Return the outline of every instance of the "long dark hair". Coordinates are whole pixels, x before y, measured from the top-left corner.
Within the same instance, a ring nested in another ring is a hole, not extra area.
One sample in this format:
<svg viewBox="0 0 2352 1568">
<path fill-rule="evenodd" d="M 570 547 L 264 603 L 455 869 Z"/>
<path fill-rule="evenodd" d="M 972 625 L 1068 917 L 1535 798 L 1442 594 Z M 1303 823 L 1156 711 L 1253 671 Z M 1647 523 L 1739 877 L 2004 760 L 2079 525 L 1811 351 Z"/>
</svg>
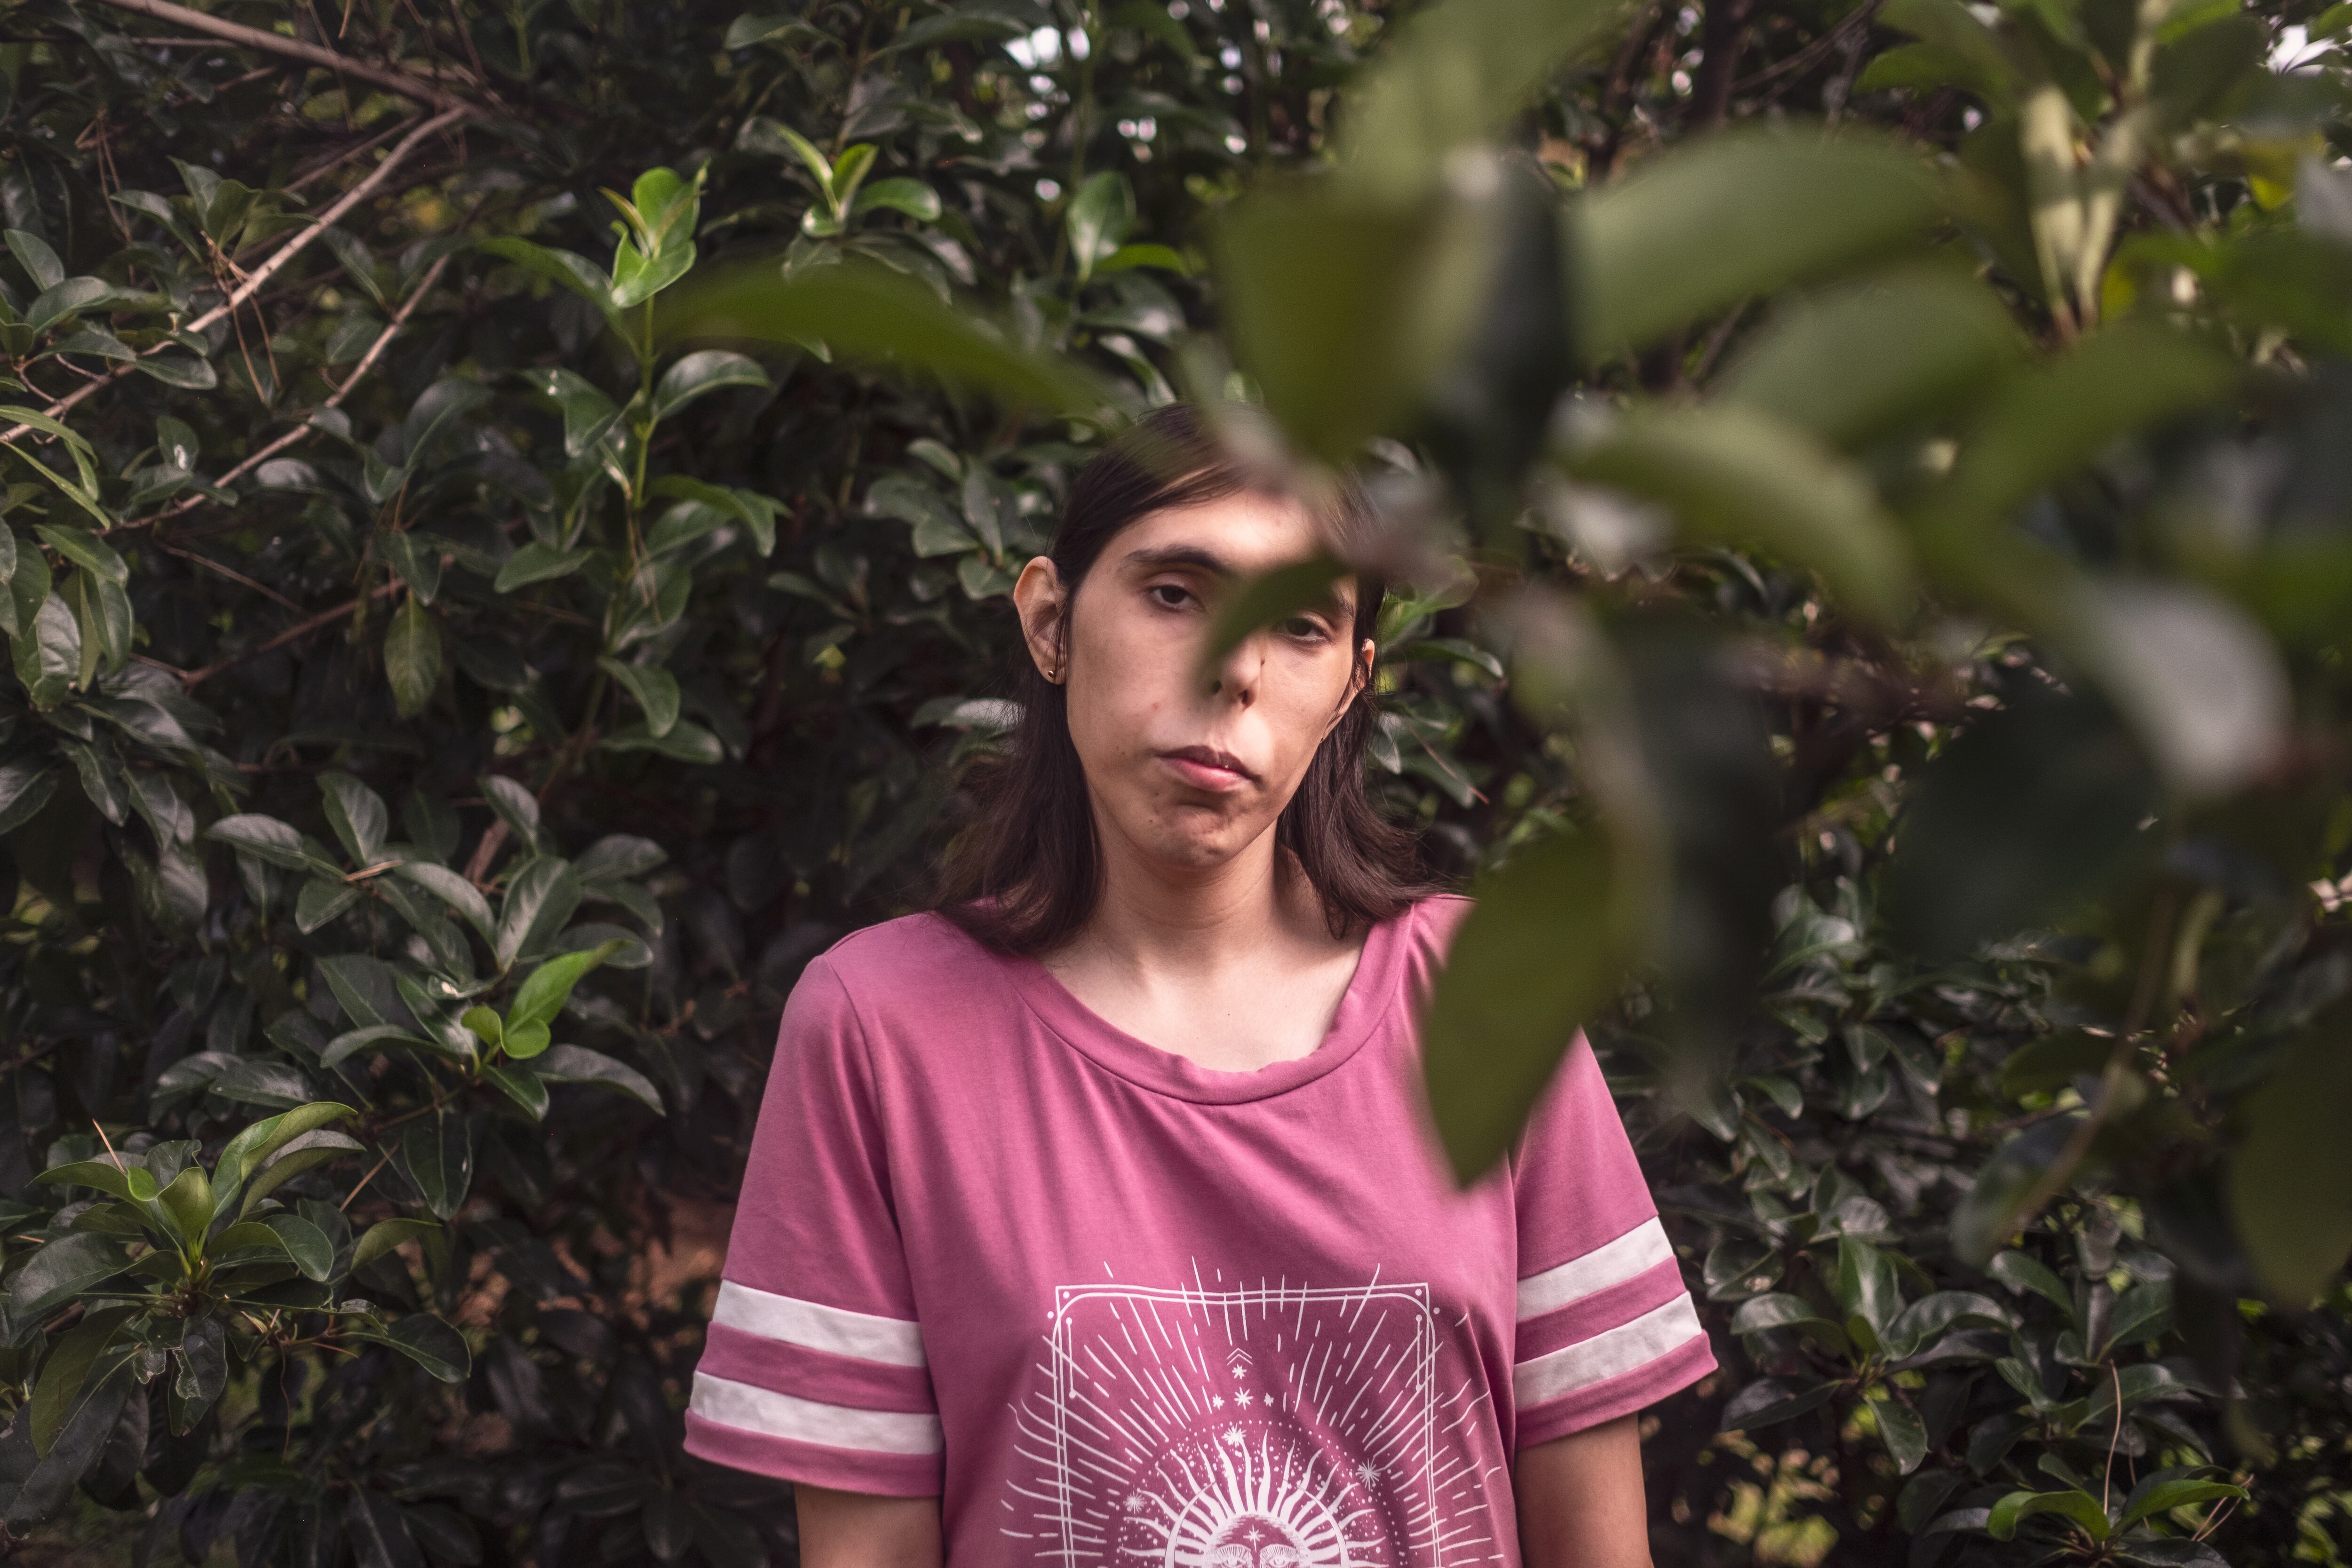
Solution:
<svg viewBox="0 0 2352 1568">
<path fill-rule="evenodd" d="M 1003 753 L 975 767 L 968 780 L 977 817 L 948 850 L 936 908 L 992 948 L 1024 955 L 1052 950 L 1072 937 L 1092 915 L 1101 892 L 1101 852 L 1082 766 L 1068 730 L 1063 686 L 1045 679 L 1024 650 L 1019 661 L 1019 718 Z M 1335 938 L 1394 915 L 1433 886 L 1422 871 L 1417 836 L 1381 813 L 1366 790 L 1362 760 L 1378 716 L 1369 670 L 1347 710 L 1319 747 L 1298 789 L 1276 820 L 1276 843 L 1296 854 Z M 1074 479 L 1050 555 L 1070 602 L 1084 577 L 1117 534 L 1150 513 L 1275 488 L 1274 482 L 1229 449 L 1211 418 L 1191 404 L 1158 408 L 1128 429 L 1083 465 Z M 1339 543 L 1362 537 L 1370 515 L 1360 486 L 1343 479 L 1334 501 L 1316 508 Z M 1358 570 L 1351 649 L 1375 637 L 1384 583 Z"/>
</svg>

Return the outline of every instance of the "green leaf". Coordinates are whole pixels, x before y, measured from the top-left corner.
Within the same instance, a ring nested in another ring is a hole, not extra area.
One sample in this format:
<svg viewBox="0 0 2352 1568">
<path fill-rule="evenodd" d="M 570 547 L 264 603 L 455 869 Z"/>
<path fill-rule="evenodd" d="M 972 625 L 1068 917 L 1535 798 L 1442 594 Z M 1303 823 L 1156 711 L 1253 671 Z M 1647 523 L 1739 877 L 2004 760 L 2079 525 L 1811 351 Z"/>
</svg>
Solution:
<svg viewBox="0 0 2352 1568">
<path fill-rule="evenodd" d="M 52 797 L 60 773 L 55 768 L 22 758 L 0 767 L 0 834 L 11 831 L 37 815 Z"/>
<path fill-rule="evenodd" d="M 1908 607 L 1914 580 L 1909 553 L 1864 473 L 1772 416 L 1744 406 L 1727 404 L 1633 415 L 1570 458 L 1575 475 L 1664 503 L 1692 534 L 1737 546 L 1758 547 L 1817 572 L 1846 607 L 1880 623 L 1897 623 Z"/>
<path fill-rule="evenodd" d="M 482 1070 L 483 1080 L 506 1096 L 530 1120 L 534 1123 L 543 1120 L 549 1106 L 549 1092 L 543 1082 L 534 1072 L 505 1063 L 493 1061 L 486 1063 Z M 537 1034 L 546 1034 L 545 1026 L 536 1026 Z"/>
<path fill-rule="evenodd" d="M 315 877 L 306 882 L 297 900 L 295 916 L 297 927 L 305 935 L 314 934 L 357 903 L 362 895 L 360 886 L 343 881 Z"/>
<path fill-rule="evenodd" d="M 1837 288 L 1783 307 L 1717 384 L 1717 397 L 1738 402 L 1801 428 L 1831 445 L 1852 449 L 1950 412 L 1987 384 L 2021 350 L 2018 330 L 1992 291 L 1961 273 L 1937 267 L 1906 269 Z"/>
<path fill-rule="evenodd" d="M 210 1180 L 201 1166 L 192 1165 L 182 1172 L 157 1195 L 156 1203 L 177 1232 L 178 1238 L 187 1248 L 195 1249 L 202 1241 L 215 1216 L 215 1197 Z"/>
<path fill-rule="evenodd" d="M 353 1246 L 350 1267 L 354 1272 L 379 1258 L 392 1254 L 399 1246 L 441 1228 L 435 1222 L 404 1217 L 382 1220 L 372 1226 L 357 1239 Z"/>
<path fill-rule="evenodd" d="M 406 1027 L 392 1025 L 366 1025 L 335 1036 L 321 1051 L 319 1063 L 322 1069 L 333 1070 L 360 1052 L 392 1045 L 437 1053 L 436 1045 Z"/>
<path fill-rule="evenodd" d="M 1789 1293 L 1770 1293 L 1751 1298 L 1737 1310 L 1730 1323 L 1733 1333 L 1742 1335 L 1785 1329 L 1800 1330 L 1818 1339 L 1842 1354 L 1849 1343 L 1842 1326 L 1825 1318 L 1803 1298 Z"/>
<path fill-rule="evenodd" d="M 2158 802 L 2158 787 L 2144 758 L 2107 709 L 2084 698 L 2045 695 L 2030 690 L 2011 706 L 1978 719 L 1924 770 L 1897 821 L 1893 853 L 1884 876 L 1885 899 L 1893 937 L 1898 944 L 1932 957 L 1955 956 L 2051 916 L 2106 883 L 2143 847 L 2140 825 Z"/>
<path fill-rule="evenodd" d="M 520 956 L 535 950 L 564 926 L 581 899 L 581 886 L 567 862 L 552 858 L 541 858 L 526 866 L 512 878 L 502 904 L 493 945 L 501 968 L 510 966 Z"/>
<path fill-rule="evenodd" d="M 2235 368 L 2207 346 L 2170 328 L 2127 321 L 2083 339 L 2067 353 L 2046 365 L 2022 370 L 1996 389 L 1982 413 L 1961 439 L 1957 462 L 1928 508 L 1929 530 L 1941 530 L 1949 550 L 1966 550 L 2036 492 L 2083 466 L 2118 437 L 2221 396 L 2235 381 Z"/>
<path fill-rule="evenodd" d="M 71 1329 L 50 1343 L 29 1402 L 29 1433 L 34 1452 L 46 1458 L 74 1411 L 79 1406 L 91 1370 L 135 1309 L 117 1306 L 89 1312 Z"/>
<path fill-rule="evenodd" d="M 567 457 L 577 459 L 596 450 L 620 422 L 623 410 L 602 389 L 568 367 L 529 373 L 524 379 L 556 405 L 564 423 L 564 450 Z M 520 547 L 518 556 L 535 549 L 549 553 L 552 548 L 535 542 Z"/>
<path fill-rule="evenodd" d="M 70 1162 L 47 1168 L 33 1178 L 36 1184 L 70 1183 L 103 1191 L 116 1197 L 143 1203 L 153 1199 L 159 1190 L 152 1176 L 141 1166 L 104 1159 Z"/>
<path fill-rule="evenodd" d="M 1090 277 L 1097 263 L 1110 255 L 1123 243 L 1137 221 L 1133 190 L 1124 175 L 1108 169 L 1087 177 L 1073 196 L 1066 216 L 1066 227 L 1081 285 Z"/>
<path fill-rule="evenodd" d="M 538 967 L 524 980 L 506 1015 L 505 1027 L 509 1034 L 537 1025 L 550 1025 L 557 1018 L 579 980 L 625 945 L 616 941 L 609 941 L 591 949 L 565 954 Z"/>
<path fill-rule="evenodd" d="M 1994 1539 L 2005 1542 L 2015 1538 L 2020 1523 L 2038 1513 L 2056 1513 L 2096 1541 L 2105 1541 L 2113 1530 L 2105 1511 L 2095 1498 L 2077 1490 L 2046 1493 L 2013 1490 L 1993 1505 L 1985 1528 Z"/>
<path fill-rule="evenodd" d="M 26 308 L 25 325 L 37 335 L 68 318 L 100 306 L 116 298 L 116 289 L 103 279 L 89 277 L 67 277 L 46 288 Z"/>
<path fill-rule="evenodd" d="M 78 677 L 83 659 L 79 624 L 70 606 L 55 592 L 49 592 L 30 617 L 30 634 L 20 634 L 12 646 L 16 672 L 35 706 L 45 711 L 55 708 L 65 697 Z M 26 621 L 20 608 L 20 626 Z"/>
<path fill-rule="evenodd" d="M 1927 1433 L 1920 1415 L 1891 1396 L 1884 1394 L 1868 1401 L 1880 1439 L 1895 1463 L 1898 1473 L 1907 1475 L 1916 1469 L 1924 1458 L 1927 1448 Z"/>
<path fill-rule="evenodd" d="M 524 267 L 533 274 L 554 282 L 593 304 L 617 331 L 621 325 L 613 298 L 613 281 L 603 270 L 585 258 L 569 251 L 544 247 L 519 238 L 500 237 L 478 242 L 478 247 Z"/>
<path fill-rule="evenodd" d="M 441 1221 L 448 1221 L 464 1204 L 470 1187 L 473 1155 L 469 1134 L 464 1116 L 445 1108 L 409 1124 L 394 1156 L 394 1164 L 417 1189 L 428 1209 Z"/>
<path fill-rule="evenodd" d="M 383 640 L 383 657 L 386 677 L 402 716 L 414 717 L 424 710 L 440 676 L 442 639 L 436 623 L 421 601 L 412 595 L 393 616 Z"/>
<path fill-rule="evenodd" d="M 1689 141 L 1645 161 L 1627 178 L 1591 193 L 1580 209 L 1581 277 L 1588 316 L 1583 340 L 1596 355 L 1645 347 L 1696 317 L 1889 251 L 1923 234 L 1939 212 L 1934 183 L 1916 155 L 1905 148 L 1849 134 L 1826 146 L 1810 133 L 1724 134 Z"/>
<path fill-rule="evenodd" d="M 651 1082 L 629 1065 L 604 1053 L 572 1045 L 556 1045 L 546 1050 L 535 1061 L 530 1071 L 545 1082 L 597 1085 L 633 1098 L 657 1113 L 667 1115 L 658 1092 Z"/>
<path fill-rule="evenodd" d="M 1350 181 L 1389 201 L 1409 200 L 1440 181 L 1449 154 L 1487 137 L 1517 113 L 1559 67 L 1612 36 L 1622 24 L 1628 8 L 1618 0 L 1451 0 L 1418 10 L 1403 24 L 1392 47 L 1355 81 L 1340 133 L 1342 167 Z"/>
<path fill-rule="evenodd" d="M 362 781 L 337 770 L 320 774 L 319 782 L 329 823 L 354 863 L 362 868 L 373 864 L 383 846 L 389 825 L 389 811 L 382 797 Z"/>
<path fill-rule="evenodd" d="M 1146 243 L 1122 245 L 1097 264 L 1094 270 L 1097 276 L 1139 267 L 1149 267 L 1190 276 L 1192 268 L 1181 254 L 1168 246 Z"/>
<path fill-rule="evenodd" d="M 521 546 L 500 566 L 494 581 L 495 591 L 504 595 L 529 584 L 564 577 L 582 569 L 590 559 L 590 552 L 584 549 L 563 549 L 534 541 Z"/>
<path fill-rule="evenodd" d="M 2076 1317 L 2074 1294 L 2054 1272 L 2025 1253 L 2011 1250 L 1995 1255 L 1987 1265 L 1987 1272 L 2014 1291 L 2036 1293 L 2062 1310 L 2071 1322 Z"/>
<path fill-rule="evenodd" d="M 1408 207 L 1367 200 L 1349 186 L 1305 178 L 1262 183 L 1219 214 L 1212 237 L 1220 300 L 1240 366 L 1263 390 L 1265 406 L 1300 444 L 1328 461 L 1348 461 L 1366 438 L 1403 419 L 1471 329 L 1493 267 L 1494 215 L 1488 204 L 1441 196 Z"/>
<path fill-rule="evenodd" d="M 122 1272 L 129 1263 L 120 1244 L 105 1235 L 76 1232 L 42 1244 L 8 1280 L 7 1303 L 10 1318 L 16 1322 L 37 1322 L 82 1292 Z"/>
<path fill-rule="evenodd" d="M 547 1023 L 536 1023 L 505 1029 L 502 1035 L 502 1047 L 506 1056 L 516 1061 L 535 1058 L 549 1049 L 551 1039 L 551 1030 Z"/>
<path fill-rule="evenodd" d="M 939 196 L 931 187 L 919 180 L 904 177 L 893 177 L 870 183 L 862 188 L 849 206 L 853 216 L 881 208 L 898 211 L 926 224 L 938 221 L 942 210 Z"/>
<path fill-rule="evenodd" d="M 625 726 L 614 730 L 601 739 L 600 748 L 613 752 L 649 751 L 680 761 L 700 765 L 715 765 L 724 759 L 725 750 L 718 737 L 705 727 L 689 721 L 678 720 L 658 736 L 643 726 Z"/>
<path fill-rule="evenodd" d="M 216 1167 L 224 1182 L 243 1182 L 298 1138 L 358 1114 L 352 1107 L 334 1102 L 313 1102 L 249 1124 L 226 1145 Z"/>
<path fill-rule="evenodd" d="M 1720 1418 L 1719 1430 L 1726 1432 L 1757 1430 L 1801 1416 L 1828 1402 L 1839 1390 L 1839 1384 L 1824 1383 L 1801 1389 L 1780 1379 L 1765 1378 L 1747 1385 L 1727 1403 Z"/>
<path fill-rule="evenodd" d="M 764 368 L 746 355 L 721 350 L 705 350 L 687 354 L 678 360 L 662 377 L 654 392 L 653 413 L 656 422 L 667 419 L 701 395 L 732 386 L 767 387 L 772 384 Z"/>
<path fill-rule="evenodd" d="M 1507 863 L 1474 883 L 1475 905 L 1455 935 L 1423 1014 L 1423 1062 L 1431 1108 L 1453 1168 L 1464 1186 L 1478 1178 L 1516 1140 L 1527 1114 L 1585 1019 L 1615 996 L 1628 944 L 1627 905 L 1610 846 L 1596 833 L 1554 835 L 1521 848 Z"/>
<path fill-rule="evenodd" d="M 36 533 L 71 563 L 121 587 L 129 581 L 129 568 L 117 552 L 88 530 L 75 527 L 43 523 L 36 526 Z"/>
<path fill-rule="evenodd" d="M 825 183 L 829 206 L 837 217 L 848 212 L 855 196 L 876 161 L 877 150 L 873 143 L 861 142 L 846 146 L 834 161 L 831 175 Z"/>
<path fill-rule="evenodd" d="M 1332 602 L 1334 584 L 1348 572 L 1344 564 L 1330 557 L 1319 557 L 1276 569 L 1239 583 L 1223 597 L 1195 669 L 1203 682 L 1213 678 L 1218 666 L 1250 635 L 1308 609 Z"/>
<path fill-rule="evenodd" d="M 943 303 L 925 285 L 877 265 L 848 259 L 835 265 L 782 272 L 756 263 L 716 268 L 666 298 L 656 310 L 656 341 L 667 345 L 697 339 L 772 341 L 798 345 L 821 340 L 841 354 L 923 370 L 954 386 L 985 389 L 1011 402 L 1078 413 L 1097 410 L 1108 400 L 1088 371 L 1055 354 L 1021 348 L 988 326 L 974 310 Z"/>
<path fill-rule="evenodd" d="M 619 682 L 645 713 L 646 731 L 655 739 L 667 734 L 679 718 L 680 693 L 675 677 L 658 665 L 625 664 L 608 657 L 598 660 L 599 666 Z"/>
<path fill-rule="evenodd" d="M 240 1215 L 250 1215 L 263 1200 L 293 1177 L 364 1148 L 357 1140 L 331 1129 L 319 1128 L 300 1135 L 256 1173 L 246 1188 L 237 1210 Z M 226 1207 L 226 1197 L 216 1207 L 216 1212 Z"/>
<path fill-rule="evenodd" d="M 192 354 L 165 352 L 144 354 L 133 361 L 133 369 L 152 379 L 174 388 L 190 391 L 209 391 L 218 386 L 218 373 L 208 361 Z"/>
<path fill-rule="evenodd" d="M 404 1317 L 381 1335 L 350 1335 L 372 1339 L 399 1352 L 437 1379 L 449 1384 L 462 1384 L 471 1373 L 470 1353 L 461 1333 L 434 1314 L 419 1312 Z"/>
<path fill-rule="evenodd" d="M 5 245 L 38 290 L 47 290 L 62 283 L 66 276 L 63 265 L 48 244 L 37 235 L 21 229 L 10 228 L 5 231 Z"/>
<path fill-rule="evenodd" d="M 674 284 L 691 268 L 696 258 L 694 246 L 689 243 L 648 258 L 628 241 L 622 241 L 615 249 L 612 302 L 624 309 L 637 307 Z"/>
<path fill-rule="evenodd" d="M 2352 1140 L 2345 1134 L 2345 1108 L 2352 1103 L 2352 1051 L 2347 1051 L 2337 1016 L 2332 1013 L 2294 1039 L 2276 1073 L 2243 1103 L 2244 1134 L 2227 1166 L 2226 1186 L 2231 1218 L 2263 1292 L 2290 1311 L 2301 1311 L 2326 1289 L 2352 1250 Z"/>
<path fill-rule="evenodd" d="M 2116 1527 L 2126 1530 L 2136 1523 L 2185 1507 L 2228 1499 L 2242 1500 L 2248 1495 L 2244 1488 L 2227 1483 L 2203 1480 L 2176 1479 L 2160 1483 L 2129 1500 Z"/>
<path fill-rule="evenodd" d="M 1840 1238 L 1835 1291 L 1841 1308 L 1851 1317 L 1859 1317 L 1882 1343 L 1903 1306 L 1893 1260 L 1875 1248 L 1850 1237 Z"/>
<path fill-rule="evenodd" d="M 495 940 L 496 925 L 484 894 L 460 873 L 429 862 L 407 861 L 395 866 L 393 873 L 417 884 L 449 906 L 454 908 L 487 940 Z"/>
<path fill-rule="evenodd" d="M 284 869 L 319 873 L 340 877 L 340 869 L 310 851 L 302 835 L 289 824 L 266 815 L 247 813 L 222 818 L 206 830 L 205 837 L 231 844 L 239 852 Z"/>
<path fill-rule="evenodd" d="M 268 1216 L 263 1222 L 278 1236 L 288 1255 L 305 1279 L 324 1282 L 331 1272 L 335 1249 L 329 1239 L 310 1222 L 290 1213 L 278 1213 Z"/>
</svg>

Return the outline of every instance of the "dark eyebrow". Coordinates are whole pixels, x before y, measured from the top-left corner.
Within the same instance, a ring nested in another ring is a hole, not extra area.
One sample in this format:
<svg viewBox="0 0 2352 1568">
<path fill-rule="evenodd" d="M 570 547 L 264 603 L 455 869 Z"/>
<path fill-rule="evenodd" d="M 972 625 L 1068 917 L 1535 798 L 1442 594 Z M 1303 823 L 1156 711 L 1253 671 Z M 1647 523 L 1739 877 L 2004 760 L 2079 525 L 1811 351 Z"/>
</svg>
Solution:
<svg viewBox="0 0 2352 1568">
<path fill-rule="evenodd" d="M 1230 561 L 1210 550 L 1195 546 L 1176 545 L 1154 549 L 1139 549 L 1127 554 L 1122 564 L 1131 568 L 1154 569 L 1174 567 L 1190 567 L 1228 579 L 1241 575 Z"/>
</svg>

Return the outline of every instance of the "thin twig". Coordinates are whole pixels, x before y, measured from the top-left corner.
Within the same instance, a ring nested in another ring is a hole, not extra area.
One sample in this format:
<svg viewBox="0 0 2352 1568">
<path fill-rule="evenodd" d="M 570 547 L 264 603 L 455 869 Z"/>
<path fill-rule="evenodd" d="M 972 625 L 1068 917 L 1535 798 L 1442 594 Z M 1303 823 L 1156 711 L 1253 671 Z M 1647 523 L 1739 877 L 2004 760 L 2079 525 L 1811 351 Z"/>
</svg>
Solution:
<svg viewBox="0 0 2352 1568">
<path fill-rule="evenodd" d="M 2113 1463 L 2119 1442 L 2124 1418 L 2123 1399 L 2118 1368 L 2111 1359 L 2108 1364 L 2114 1383 L 2116 1402 L 2115 1427 L 2103 1479 L 2102 1508 L 2105 1511 L 2109 1505 Z"/>
<path fill-rule="evenodd" d="M 179 548 L 167 542 L 158 541 L 162 549 L 168 553 L 204 567 L 250 590 L 262 594 L 288 609 L 300 613 L 302 606 L 270 588 L 197 552 Z"/>
<path fill-rule="evenodd" d="M 250 649 L 184 674 L 181 678 L 184 689 L 191 689 L 226 670 L 259 656 L 302 637 L 356 610 L 363 601 L 358 598 L 313 615 Z M 402 585 L 396 579 L 381 585 L 365 595 L 366 599 L 383 598 L 397 591 Z"/>
<path fill-rule="evenodd" d="M 315 225 L 285 246 L 255 270 L 247 281 L 219 306 L 188 324 L 184 330 L 197 334 L 242 306 L 289 261 L 322 235 L 345 213 L 371 195 L 406 156 L 432 134 L 454 123 L 470 111 L 462 109 L 450 110 L 422 123 L 370 173 L 319 215 Z M 52 421 L 103 387 L 130 373 L 134 367 L 127 363 L 62 398 L 42 412 Z M 32 432 L 34 426 L 20 423 L 0 434 L 0 443 L 16 440 Z M 145 351 L 151 355 L 172 344 L 167 338 Z"/>
<path fill-rule="evenodd" d="M 446 89 L 419 77 L 345 57 L 325 47 L 227 21 L 163 0 L 100 0 L 101 4 L 162 20 L 243 47 L 278 55 L 370 82 L 417 102 L 466 116 L 486 112 Z M 147 41 L 133 37 L 134 44 Z"/>
<path fill-rule="evenodd" d="M 339 1212 L 347 1209 L 351 1202 L 354 1200 L 369 1183 L 389 1162 L 392 1156 L 387 1151 L 375 1166 L 362 1179 L 338 1206 Z"/>
<path fill-rule="evenodd" d="M 337 408 L 375 364 L 446 267 L 452 257 L 445 256 L 433 263 L 416 287 L 354 367 L 345 382 L 319 406 L 320 410 Z M 212 486 L 217 491 L 312 433 L 318 428 L 306 420 L 224 473 Z M 212 497 L 194 494 L 165 509 L 140 518 L 126 521 L 102 531 L 110 533 L 147 527 L 189 512 Z"/>
</svg>

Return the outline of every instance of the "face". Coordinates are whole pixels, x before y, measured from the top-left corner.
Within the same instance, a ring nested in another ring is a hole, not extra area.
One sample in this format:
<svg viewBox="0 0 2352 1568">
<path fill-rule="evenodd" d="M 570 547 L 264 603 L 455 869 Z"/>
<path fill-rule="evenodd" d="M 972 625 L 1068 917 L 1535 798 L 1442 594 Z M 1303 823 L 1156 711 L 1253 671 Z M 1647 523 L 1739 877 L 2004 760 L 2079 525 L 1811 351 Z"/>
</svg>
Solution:
<svg viewBox="0 0 2352 1568">
<path fill-rule="evenodd" d="M 1354 583 L 1342 578 L 1328 601 L 1249 636 L 1204 680 L 1199 660 L 1223 591 L 1241 580 L 1311 556 L 1320 541 L 1311 517 L 1295 503 L 1248 494 L 1147 515 L 1114 536 L 1072 596 L 1045 557 L 1030 561 L 1013 593 L 1031 650 L 1043 672 L 1065 685 L 1069 727 L 1103 832 L 1167 868 L 1210 869 L 1228 862 L 1266 833 L 1297 789 L 1319 745 L 1342 716 L 1370 667 L 1371 643 L 1353 643 Z"/>
</svg>

